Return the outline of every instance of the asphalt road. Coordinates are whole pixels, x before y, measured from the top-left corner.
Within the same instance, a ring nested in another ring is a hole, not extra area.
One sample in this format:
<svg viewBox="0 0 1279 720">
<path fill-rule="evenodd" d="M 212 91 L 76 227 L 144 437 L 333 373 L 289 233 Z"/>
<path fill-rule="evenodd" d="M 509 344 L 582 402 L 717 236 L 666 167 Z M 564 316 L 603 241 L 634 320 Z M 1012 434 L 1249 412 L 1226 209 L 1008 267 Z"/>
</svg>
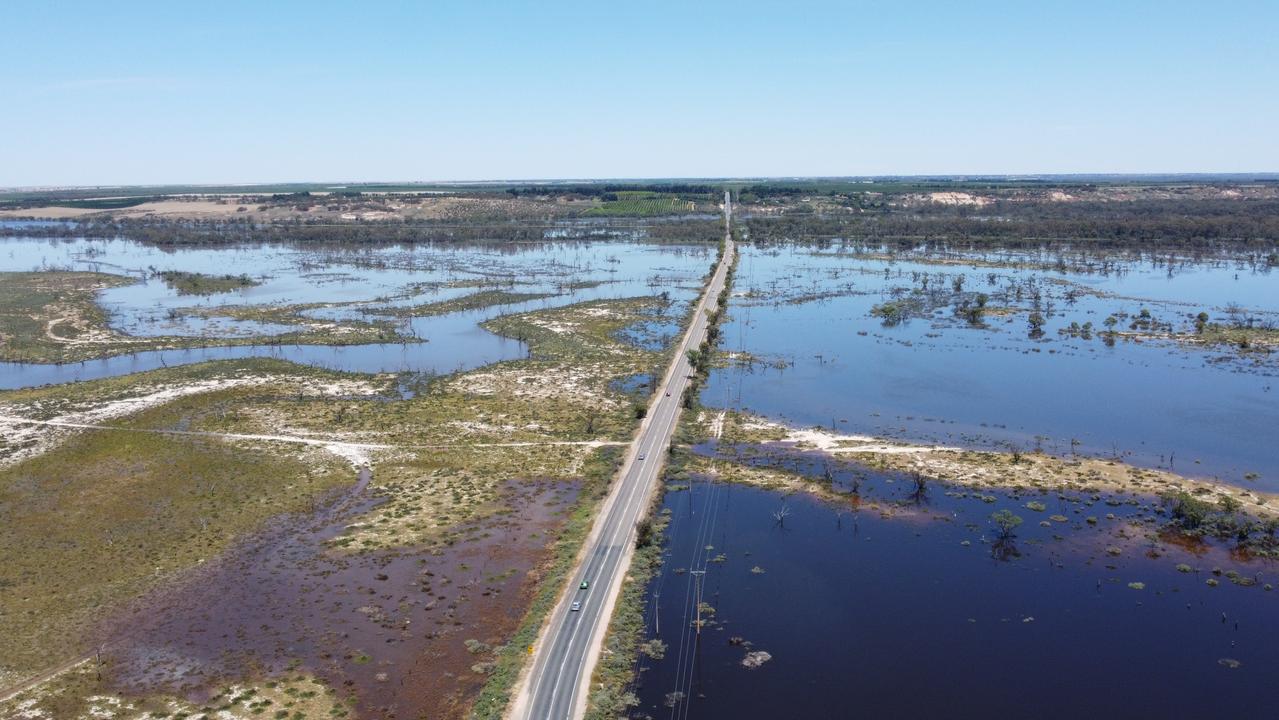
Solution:
<svg viewBox="0 0 1279 720">
<path fill-rule="evenodd" d="M 511 717 L 534 720 L 565 720 L 582 717 L 585 711 L 590 679 L 633 551 L 636 522 L 645 514 L 657 483 L 680 412 L 680 404 L 691 371 L 686 351 L 699 347 L 706 333 L 707 311 L 713 309 L 724 286 L 735 251 L 731 235 L 731 201 L 727 192 L 724 203 L 725 225 L 725 253 L 699 301 L 698 309 L 668 370 L 621 468 L 620 476 L 603 505 L 587 543 L 589 548 L 572 576 L 571 584 L 559 601 L 535 649 L 532 667 L 512 706 Z M 580 602 L 580 610 L 571 611 L 571 603 Z M 578 589 L 583 581 L 590 582 L 587 590 Z"/>
</svg>

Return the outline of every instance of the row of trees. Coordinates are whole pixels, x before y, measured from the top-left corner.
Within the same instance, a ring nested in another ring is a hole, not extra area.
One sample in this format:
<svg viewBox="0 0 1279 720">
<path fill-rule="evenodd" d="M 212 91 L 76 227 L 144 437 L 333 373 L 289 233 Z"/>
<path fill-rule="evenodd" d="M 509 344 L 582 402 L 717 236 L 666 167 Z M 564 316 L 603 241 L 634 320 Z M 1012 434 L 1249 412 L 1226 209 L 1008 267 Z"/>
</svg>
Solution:
<svg viewBox="0 0 1279 720">
<path fill-rule="evenodd" d="M 720 236 L 722 223 L 709 219 L 686 219 L 657 222 L 622 221 L 614 225 L 584 224 L 571 222 L 547 223 L 477 221 L 473 222 L 396 221 L 335 223 L 298 220 L 264 223 L 239 218 L 211 221 L 165 220 L 152 218 L 105 220 L 18 227 L 0 227 L 0 235 L 10 235 L 59 238 L 126 238 L 153 245 L 216 245 L 261 242 L 273 243 L 302 242 L 322 244 L 384 244 L 476 242 L 539 242 L 548 240 L 548 230 L 557 230 L 555 240 L 598 239 L 600 230 L 614 229 L 617 239 L 641 238 L 661 242 L 716 242 Z"/>
<path fill-rule="evenodd" d="M 564 196 L 599 197 L 605 199 L 616 199 L 616 194 L 622 192 L 649 192 L 682 195 L 704 195 L 719 194 L 719 188 L 710 185 L 678 183 L 625 184 L 607 183 L 603 184 L 558 185 L 538 185 L 508 188 L 505 192 L 513 197 L 530 196 L 538 197 L 551 195 Z"/>
</svg>

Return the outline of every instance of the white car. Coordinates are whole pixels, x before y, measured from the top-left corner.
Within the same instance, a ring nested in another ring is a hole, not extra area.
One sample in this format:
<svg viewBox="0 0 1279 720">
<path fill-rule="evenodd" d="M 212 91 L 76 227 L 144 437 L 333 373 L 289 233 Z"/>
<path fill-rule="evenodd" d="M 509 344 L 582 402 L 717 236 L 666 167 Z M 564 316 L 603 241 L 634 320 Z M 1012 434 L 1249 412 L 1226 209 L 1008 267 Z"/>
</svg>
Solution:
<svg viewBox="0 0 1279 720">
<path fill-rule="evenodd" d="M 581 601 L 574 601 L 570 607 L 570 611 L 575 612 L 579 611 L 581 607 Z"/>
<path fill-rule="evenodd" d="M 644 453 L 640 453 L 637 458 L 640 462 L 641 461 L 645 460 L 646 454 Z"/>
</svg>

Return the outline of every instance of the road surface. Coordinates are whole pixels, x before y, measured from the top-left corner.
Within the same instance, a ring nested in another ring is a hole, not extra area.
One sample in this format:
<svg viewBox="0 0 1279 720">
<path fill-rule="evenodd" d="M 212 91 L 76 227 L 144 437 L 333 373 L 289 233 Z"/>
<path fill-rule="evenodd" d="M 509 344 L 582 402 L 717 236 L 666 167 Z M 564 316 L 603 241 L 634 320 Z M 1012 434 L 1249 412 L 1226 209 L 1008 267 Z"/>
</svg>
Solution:
<svg viewBox="0 0 1279 720">
<path fill-rule="evenodd" d="M 699 302 L 696 313 L 654 398 L 619 473 L 621 480 L 614 485 L 587 540 L 587 549 L 534 649 L 532 665 L 514 700 L 511 717 L 523 720 L 568 720 L 584 716 L 590 680 L 633 551 L 636 522 L 647 512 L 679 416 L 682 397 L 692 372 L 686 351 L 699 347 L 705 336 L 708 312 L 715 307 L 736 251 L 731 236 L 731 198 L 726 191 L 724 200 L 725 234 L 724 253 Z M 569 609 L 573 602 L 581 602 L 579 611 Z M 587 590 L 578 589 L 583 581 L 590 582 Z"/>
</svg>

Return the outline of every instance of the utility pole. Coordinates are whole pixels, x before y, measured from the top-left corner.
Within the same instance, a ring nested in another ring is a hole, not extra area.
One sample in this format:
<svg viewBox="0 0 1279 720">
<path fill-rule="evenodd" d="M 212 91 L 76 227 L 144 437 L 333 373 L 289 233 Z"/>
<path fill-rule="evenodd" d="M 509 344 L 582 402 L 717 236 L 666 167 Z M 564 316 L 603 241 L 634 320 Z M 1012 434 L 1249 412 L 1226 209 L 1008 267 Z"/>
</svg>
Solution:
<svg viewBox="0 0 1279 720">
<path fill-rule="evenodd" d="M 689 572 L 694 576 L 696 585 L 696 634 L 700 637 L 701 628 L 700 613 L 700 609 L 702 602 L 702 595 L 701 576 L 705 576 L 706 570 L 694 570 Z"/>
</svg>

